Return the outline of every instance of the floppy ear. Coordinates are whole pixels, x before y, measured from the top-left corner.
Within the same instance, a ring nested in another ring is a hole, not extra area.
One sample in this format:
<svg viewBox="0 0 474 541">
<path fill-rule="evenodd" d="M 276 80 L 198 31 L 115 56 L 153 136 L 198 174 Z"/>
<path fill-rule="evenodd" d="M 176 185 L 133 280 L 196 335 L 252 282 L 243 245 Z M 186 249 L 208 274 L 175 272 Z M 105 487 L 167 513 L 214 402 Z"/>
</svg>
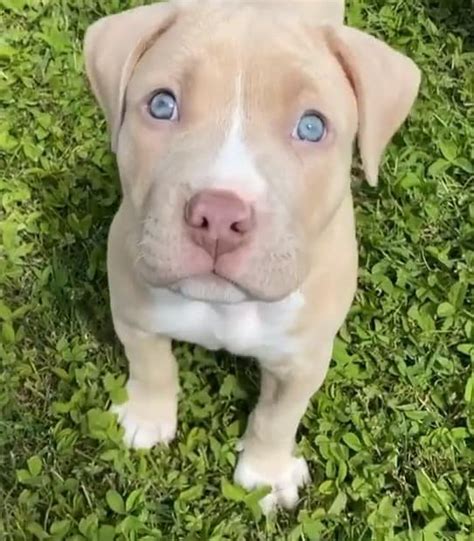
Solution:
<svg viewBox="0 0 474 541">
<path fill-rule="evenodd" d="M 157 37 L 169 27 L 175 19 L 176 11 L 175 4 L 166 2 L 140 7 L 117 14 L 104 17 L 93 24 L 87 29 L 84 41 L 84 51 L 86 72 L 93 92 L 106 117 L 112 142 L 112 151 L 116 151 L 119 130 L 122 122 L 125 91 L 134 68 L 140 57 Z"/>
<path fill-rule="evenodd" d="M 393 49 L 383 42 L 361 31 L 344 26 L 328 28 L 328 35 L 330 47 L 343 67 L 353 87 L 358 106 L 358 145 L 366 177 L 370 185 L 376 186 L 379 166 L 385 147 L 408 115 L 417 95 L 420 82 L 420 71 L 414 62 L 407 57 Z"/>
</svg>

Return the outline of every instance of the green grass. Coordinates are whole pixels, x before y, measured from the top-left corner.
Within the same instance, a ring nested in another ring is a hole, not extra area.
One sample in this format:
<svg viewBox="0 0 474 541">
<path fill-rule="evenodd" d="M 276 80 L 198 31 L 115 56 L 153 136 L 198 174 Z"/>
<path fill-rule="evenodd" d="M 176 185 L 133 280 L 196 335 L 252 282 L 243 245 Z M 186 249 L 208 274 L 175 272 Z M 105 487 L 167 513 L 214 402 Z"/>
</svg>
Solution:
<svg viewBox="0 0 474 541">
<path fill-rule="evenodd" d="M 0 417 L 0 539 L 135 540 L 408 540 L 429 541 L 439 539 L 466 541 L 474 539 L 474 348 L 473 287 L 474 251 L 473 123 L 473 16 L 469 0 L 352 0 L 347 12 L 350 24 L 367 29 L 410 54 L 423 70 L 422 92 L 412 117 L 392 143 L 385 159 L 378 190 L 355 183 L 361 261 L 360 287 L 353 309 L 335 345 L 333 367 L 323 388 L 313 400 L 300 430 L 300 449 L 310 464 L 314 483 L 303 491 L 299 509 L 267 521 L 258 515 L 255 493 L 248 496 L 229 482 L 236 459 L 235 444 L 258 391 L 258 372 L 252 363 L 223 354 L 215 356 L 192 346 L 177 345 L 182 388 L 178 439 L 168 448 L 138 453 L 124 450 L 114 418 L 106 412 L 111 399 L 121 394 L 127 364 L 112 331 L 106 285 L 105 262 L 106 231 L 118 203 L 117 173 L 107 142 L 105 125 L 86 85 L 80 46 L 85 27 L 100 15 L 128 7 L 132 2 L 113 0 L 0 0 Z"/>
</svg>

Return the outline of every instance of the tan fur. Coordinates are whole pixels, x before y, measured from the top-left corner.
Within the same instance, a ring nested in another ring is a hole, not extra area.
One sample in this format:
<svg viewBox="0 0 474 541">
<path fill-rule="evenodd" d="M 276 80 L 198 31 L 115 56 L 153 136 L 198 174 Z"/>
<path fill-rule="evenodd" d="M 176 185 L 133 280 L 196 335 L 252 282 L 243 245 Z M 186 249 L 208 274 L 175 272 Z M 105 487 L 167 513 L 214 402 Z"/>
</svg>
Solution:
<svg viewBox="0 0 474 541">
<path fill-rule="evenodd" d="M 106 114 L 118 162 L 124 198 L 110 231 L 108 265 L 113 319 L 130 363 L 129 404 L 120 413 L 134 419 L 123 426 L 154 426 L 145 435 L 161 433 L 151 441 L 168 441 L 169 428 L 175 421 L 177 382 L 175 362 L 169 348 L 170 337 L 156 335 L 160 316 L 159 291 L 176 291 L 177 284 L 188 278 L 186 269 L 204 264 L 188 240 L 182 217 L 184 204 L 195 192 L 210 187 L 212 165 L 238 111 L 242 118 L 242 136 L 262 183 L 260 189 L 240 178 L 228 180 L 255 206 L 258 231 L 239 259 L 222 257 L 221 279 L 203 280 L 196 287 L 203 302 L 195 309 L 206 310 L 206 303 L 218 311 L 221 301 L 241 303 L 246 318 L 275 306 L 298 306 L 291 300 L 298 291 L 304 302 L 282 339 L 282 355 L 262 354 L 262 394 L 246 430 L 236 480 L 247 486 L 269 482 L 274 489 L 267 504 L 294 505 L 297 486 L 307 479 L 304 464 L 293 457 L 294 436 L 310 397 L 322 385 L 330 360 L 333 339 L 347 314 L 356 289 L 357 257 L 350 179 L 352 148 L 356 135 L 368 181 L 374 185 L 383 150 L 408 113 L 419 87 L 419 71 L 409 59 L 372 37 L 342 25 L 343 2 L 335 0 L 309 2 L 260 0 L 255 2 L 206 0 L 153 5 L 100 20 L 88 30 L 85 42 L 86 67 L 93 91 Z M 327 137 L 319 144 L 303 143 L 290 135 L 301 114 L 310 108 L 320 111 L 329 121 Z M 159 87 L 173 90 L 181 107 L 178 123 L 155 122 L 147 113 L 147 99 Z M 157 422 L 160 407 L 165 412 L 166 422 Z"/>
</svg>

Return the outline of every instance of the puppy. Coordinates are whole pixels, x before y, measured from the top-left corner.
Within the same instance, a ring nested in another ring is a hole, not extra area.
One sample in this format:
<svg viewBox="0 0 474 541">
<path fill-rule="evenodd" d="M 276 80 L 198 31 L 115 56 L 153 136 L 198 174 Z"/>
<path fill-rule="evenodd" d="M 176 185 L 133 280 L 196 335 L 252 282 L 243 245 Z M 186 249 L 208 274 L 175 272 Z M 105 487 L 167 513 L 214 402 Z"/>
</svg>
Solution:
<svg viewBox="0 0 474 541">
<path fill-rule="evenodd" d="M 213 350 L 223 348 L 237 355 L 256 357 L 261 369 L 261 396 L 249 419 L 235 473 L 235 481 L 249 489 L 268 484 L 273 490 L 260 503 L 266 512 L 278 505 L 289 508 L 297 503 L 299 487 L 309 480 L 308 465 L 294 454 L 295 434 L 310 399 L 322 384 L 328 369 L 334 338 L 345 318 L 355 294 L 358 263 L 350 180 L 352 149 L 356 137 L 367 181 L 375 186 L 380 158 L 388 141 L 406 118 L 418 92 L 420 73 L 413 62 L 374 37 L 343 25 L 343 1 L 317 1 L 177 0 L 138 8 L 101 19 L 88 29 L 85 39 L 86 70 L 93 91 L 104 112 L 120 174 L 123 198 L 111 227 L 108 242 L 108 274 L 114 327 L 129 360 L 128 402 L 116 408 L 128 445 L 144 449 L 174 439 L 177 423 L 178 371 L 170 340 L 189 341 Z"/>
</svg>

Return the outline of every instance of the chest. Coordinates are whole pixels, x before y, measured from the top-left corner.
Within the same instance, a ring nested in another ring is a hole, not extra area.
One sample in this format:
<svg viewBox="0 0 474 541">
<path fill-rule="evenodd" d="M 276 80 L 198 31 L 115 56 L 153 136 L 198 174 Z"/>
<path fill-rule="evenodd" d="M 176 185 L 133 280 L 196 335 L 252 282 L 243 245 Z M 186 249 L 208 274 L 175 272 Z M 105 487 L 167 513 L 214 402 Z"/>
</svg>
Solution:
<svg viewBox="0 0 474 541">
<path fill-rule="evenodd" d="M 156 297 L 154 304 L 157 308 L 152 311 L 152 325 L 155 332 L 167 335 L 177 340 L 194 343 L 211 350 L 224 349 L 236 355 L 257 357 L 262 361 L 278 360 L 294 353 L 297 348 L 297 339 L 291 332 L 303 304 L 303 296 L 299 293 L 294 293 L 281 301 L 271 303 L 257 302 L 245 302 L 233 304 L 208 303 L 189 299 L 169 291 L 164 291 Z"/>
</svg>

